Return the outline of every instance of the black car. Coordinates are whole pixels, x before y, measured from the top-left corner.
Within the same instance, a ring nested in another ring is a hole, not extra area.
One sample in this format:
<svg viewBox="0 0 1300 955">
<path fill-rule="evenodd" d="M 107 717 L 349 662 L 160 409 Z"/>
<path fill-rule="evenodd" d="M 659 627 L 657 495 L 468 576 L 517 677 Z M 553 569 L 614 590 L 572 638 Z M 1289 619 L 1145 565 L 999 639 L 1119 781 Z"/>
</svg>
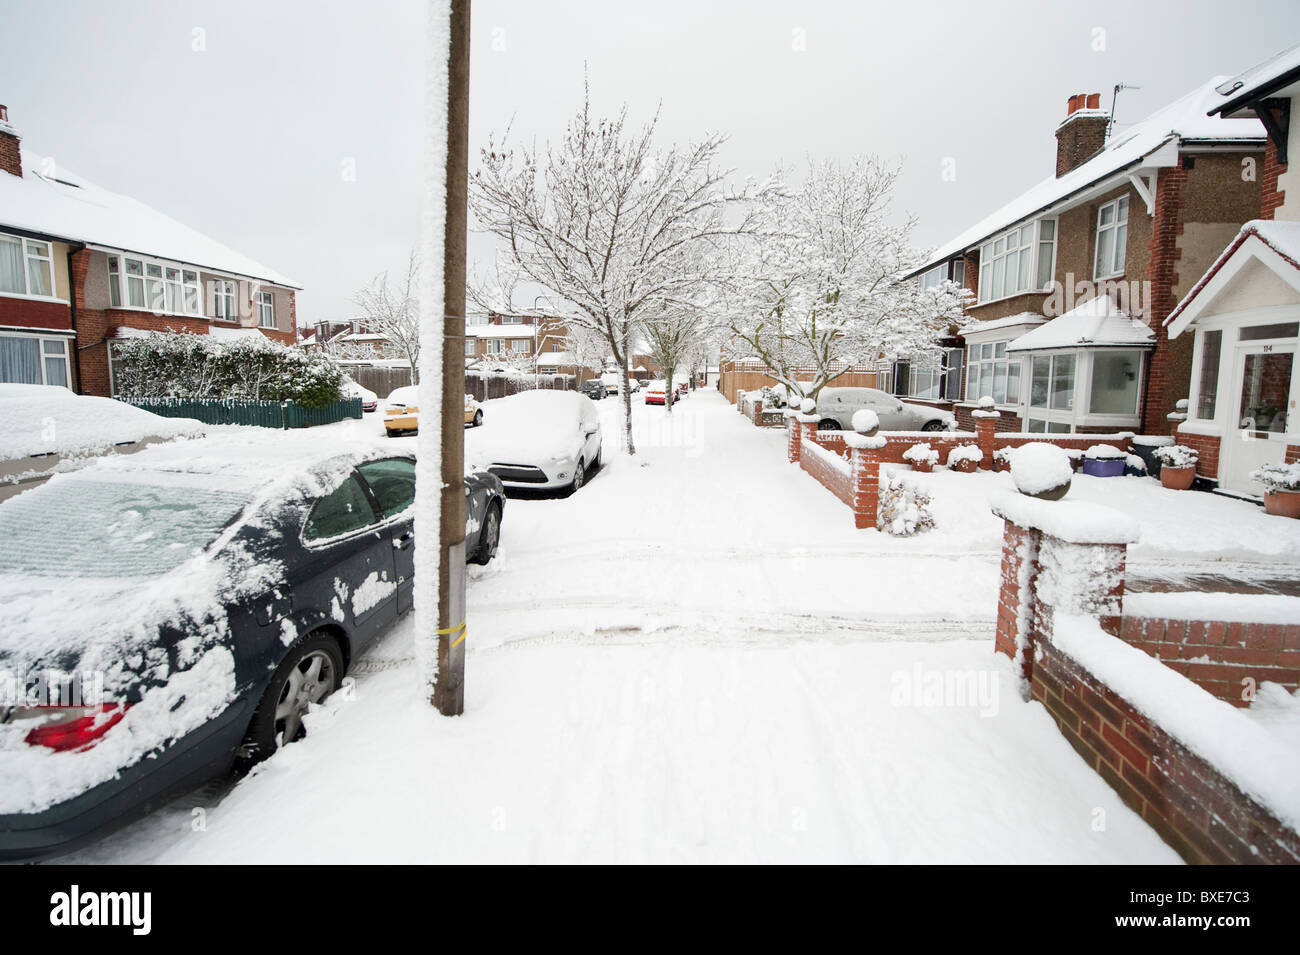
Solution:
<svg viewBox="0 0 1300 955">
<path fill-rule="evenodd" d="M 305 465 L 291 448 L 279 463 L 159 446 L 53 479 L 0 505 L 0 604 L 6 619 L 0 634 L 0 858 L 29 858 L 61 851 L 237 765 L 250 765 L 304 734 L 303 715 L 337 688 L 352 661 L 413 604 L 415 459 L 376 452 L 333 455 Z M 467 478 L 467 553 L 474 562 L 487 563 L 496 551 L 505 499 L 499 479 L 479 472 Z"/>
<path fill-rule="evenodd" d="M 606 396 L 606 389 L 599 379 L 590 379 L 583 382 L 579 387 L 580 392 L 595 400 L 599 400 Z"/>
</svg>

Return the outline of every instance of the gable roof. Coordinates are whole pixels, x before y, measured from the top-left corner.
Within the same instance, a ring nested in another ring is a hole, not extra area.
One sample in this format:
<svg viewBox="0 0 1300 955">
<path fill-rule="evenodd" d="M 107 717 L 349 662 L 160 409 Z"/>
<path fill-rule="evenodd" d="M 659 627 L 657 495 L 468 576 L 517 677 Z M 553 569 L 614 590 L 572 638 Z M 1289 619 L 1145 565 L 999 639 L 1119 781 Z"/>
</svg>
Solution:
<svg viewBox="0 0 1300 955">
<path fill-rule="evenodd" d="M 1087 347 L 1150 346 L 1154 344 L 1155 334 L 1147 324 L 1130 316 L 1107 295 L 1099 295 L 1017 338 L 1007 346 L 1007 351 L 1032 351 Z"/>
<path fill-rule="evenodd" d="M 924 264 L 905 277 L 913 277 L 994 235 L 1055 206 L 1126 170 L 1140 166 L 1142 161 L 1167 144 L 1185 142 L 1263 143 L 1266 135 L 1262 124 L 1255 118 L 1223 120 L 1206 113 L 1221 97 L 1216 88 L 1227 78 L 1220 76 L 1210 80 L 1111 139 L 1102 150 L 1086 162 L 1060 177 L 1048 177 L 1007 203 L 931 253 Z"/>
<path fill-rule="evenodd" d="M 41 171 L 47 164 L 41 156 L 23 150 L 24 176 L 0 175 L 0 229 L 5 226 L 61 239 L 171 260 L 199 268 L 219 271 L 300 290 L 301 284 L 134 199 L 109 191 L 59 166 L 54 177 L 43 175 Z"/>
<path fill-rule="evenodd" d="M 1249 104 L 1260 99 L 1276 95 L 1300 81 L 1300 44 L 1280 52 L 1220 85 L 1217 90 L 1222 100 L 1210 108 L 1209 114 L 1227 117 L 1238 115 L 1249 109 Z"/>
<path fill-rule="evenodd" d="M 1169 330 L 1170 337 L 1177 337 L 1195 318 L 1210 299 L 1202 297 L 1216 278 L 1252 238 L 1258 240 L 1264 249 L 1270 250 L 1284 269 L 1274 269 L 1280 273 L 1292 271 L 1300 272 L 1300 222 L 1282 222 L 1267 220 L 1253 220 L 1244 224 L 1234 239 L 1192 288 L 1172 310 L 1163 323 Z M 1258 257 L 1253 248 L 1242 254 L 1245 258 Z M 1300 286 L 1300 275 L 1292 278 L 1292 284 Z"/>
</svg>

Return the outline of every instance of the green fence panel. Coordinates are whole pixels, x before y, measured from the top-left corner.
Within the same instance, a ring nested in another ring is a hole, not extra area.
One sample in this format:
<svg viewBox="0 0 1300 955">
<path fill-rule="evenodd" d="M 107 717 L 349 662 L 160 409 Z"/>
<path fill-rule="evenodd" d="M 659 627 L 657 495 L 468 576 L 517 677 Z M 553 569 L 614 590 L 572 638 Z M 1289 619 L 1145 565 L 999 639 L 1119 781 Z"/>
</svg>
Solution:
<svg viewBox="0 0 1300 955">
<path fill-rule="evenodd" d="M 120 398 L 123 402 L 164 417 L 191 418 L 212 425 L 238 425 L 281 429 L 305 427 L 328 424 L 351 418 L 359 420 L 363 418 L 361 398 L 344 399 L 321 408 L 311 409 L 300 406 L 293 402 L 259 401 L 235 399 L 181 398 Z"/>
</svg>

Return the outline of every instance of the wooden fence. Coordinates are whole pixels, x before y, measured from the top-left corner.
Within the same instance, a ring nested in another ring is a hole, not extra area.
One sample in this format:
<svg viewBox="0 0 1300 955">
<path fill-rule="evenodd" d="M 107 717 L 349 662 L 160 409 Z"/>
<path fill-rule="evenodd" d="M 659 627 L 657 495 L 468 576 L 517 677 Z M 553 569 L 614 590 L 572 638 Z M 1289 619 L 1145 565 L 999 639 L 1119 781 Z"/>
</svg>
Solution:
<svg viewBox="0 0 1300 955">
<path fill-rule="evenodd" d="M 206 424 L 221 425 L 237 425 L 287 429 L 329 424 L 348 419 L 363 419 L 361 398 L 347 398 L 320 408 L 306 408 L 292 401 L 281 402 L 233 399 L 185 398 L 119 398 L 122 402 L 164 417 L 196 419 Z"/>
</svg>

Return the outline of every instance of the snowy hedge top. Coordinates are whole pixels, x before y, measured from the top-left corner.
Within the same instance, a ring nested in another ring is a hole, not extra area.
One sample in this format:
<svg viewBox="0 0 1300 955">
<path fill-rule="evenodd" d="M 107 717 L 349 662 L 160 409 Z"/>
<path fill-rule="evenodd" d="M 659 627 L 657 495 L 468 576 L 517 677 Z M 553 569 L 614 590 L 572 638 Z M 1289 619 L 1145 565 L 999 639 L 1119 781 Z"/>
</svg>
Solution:
<svg viewBox="0 0 1300 955">
<path fill-rule="evenodd" d="M 1152 453 L 1163 465 L 1174 469 L 1191 467 L 1195 466 L 1198 460 L 1198 454 L 1195 449 L 1182 445 L 1174 445 L 1157 447 Z"/>
<path fill-rule="evenodd" d="M 1085 457 L 1090 459 L 1099 460 L 1123 459 L 1128 453 L 1110 444 L 1097 444 L 1089 447 L 1085 452 Z"/>
<path fill-rule="evenodd" d="M 1045 443 L 1030 443 L 1017 448 L 1003 449 L 1010 451 L 1011 475 L 1016 486 L 1023 494 L 1036 495 L 1068 484 L 1072 481 L 1073 469 L 1069 455 L 1062 449 L 1054 445 Z"/>
<path fill-rule="evenodd" d="M 60 386 L 0 384 L 0 461 L 40 454 L 85 455 L 111 450 L 117 444 L 137 441 L 147 437 L 175 438 L 201 436 L 204 425 L 192 419 L 162 417 L 113 399 L 78 395 Z"/>
</svg>

